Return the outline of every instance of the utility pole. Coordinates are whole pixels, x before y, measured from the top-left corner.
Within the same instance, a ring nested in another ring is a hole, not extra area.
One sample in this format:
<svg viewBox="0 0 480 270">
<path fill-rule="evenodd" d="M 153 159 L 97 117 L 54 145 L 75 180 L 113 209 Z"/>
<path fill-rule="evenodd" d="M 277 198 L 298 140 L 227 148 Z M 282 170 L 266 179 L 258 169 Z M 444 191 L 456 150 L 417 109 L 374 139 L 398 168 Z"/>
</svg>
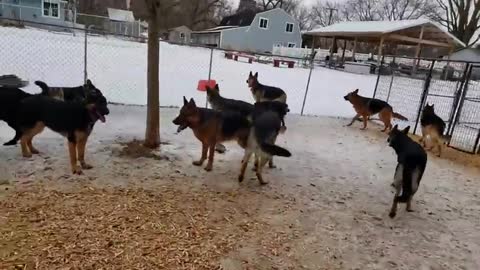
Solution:
<svg viewBox="0 0 480 270">
<path fill-rule="evenodd" d="M 325 9 L 329 10 L 329 16 L 328 25 L 331 25 L 332 15 L 333 17 L 333 11 L 337 11 L 337 9 L 335 8 L 327 8 Z"/>
</svg>

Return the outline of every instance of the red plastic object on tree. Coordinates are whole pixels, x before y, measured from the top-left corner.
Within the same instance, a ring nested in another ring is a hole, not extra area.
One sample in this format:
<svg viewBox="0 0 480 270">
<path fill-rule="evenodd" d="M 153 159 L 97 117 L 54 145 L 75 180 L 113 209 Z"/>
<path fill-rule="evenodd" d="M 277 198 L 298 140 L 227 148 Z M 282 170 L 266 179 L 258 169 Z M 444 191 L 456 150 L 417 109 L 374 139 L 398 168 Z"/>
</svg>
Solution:
<svg viewBox="0 0 480 270">
<path fill-rule="evenodd" d="M 209 86 L 210 88 L 214 88 L 216 84 L 217 84 L 215 80 L 199 80 L 197 90 L 202 91 L 206 91 L 206 86 Z"/>
</svg>

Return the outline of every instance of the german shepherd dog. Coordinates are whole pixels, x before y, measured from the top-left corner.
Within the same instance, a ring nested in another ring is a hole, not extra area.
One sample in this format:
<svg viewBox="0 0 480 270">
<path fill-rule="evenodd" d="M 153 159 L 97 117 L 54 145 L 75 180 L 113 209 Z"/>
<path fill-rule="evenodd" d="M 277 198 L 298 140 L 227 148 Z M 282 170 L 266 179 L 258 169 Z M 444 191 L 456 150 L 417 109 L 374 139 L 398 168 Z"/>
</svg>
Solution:
<svg viewBox="0 0 480 270">
<path fill-rule="evenodd" d="M 373 115 L 378 114 L 380 119 L 384 124 L 385 128 L 381 131 L 383 132 L 391 130 L 392 126 L 391 122 L 392 118 L 396 118 L 401 120 L 408 121 L 407 118 L 393 111 L 392 106 L 386 102 L 378 99 L 369 98 L 358 95 L 359 89 L 357 89 L 343 97 L 352 104 L 357 114 L 347 126 L 350 126 L 361 116 L 363 120 L 363 126 L 362 130 L 366 129 L 367 125 L 368 118 Z"/>
<path fill-rule="evenodd" d="M 40 152 L 32 145 L 33 138 L 40 133 L 47 127 L 67 138 L 72 173 L 77 174 L 81 174 L 83 169 L 90 169 L 93 167 L 85 162 L 85 147 L 89 136 L 97 120 L 105 123 L 105 115 L 109 115 L 109 110 L 107 107 L 107 100 L 103 96 L 88 95 L 86 101 L 62 101 L 49 97 L 41 95 L 34 95 L 21 101 L 17 114 L 18 127 L 21 132 L 20 136 L 22 156 L 29 157 Z M 77 158 L 80 162 L 81 168 L 77 163 Z"/>
<path fill-rule="evenodd" d="M 45 83 L 41 81 L 36 81 L 35 84 L 40 87 L 42 91 L 40 95 L 51 97 L 58 100 L 65 101 L 73 101 L 82 102 L 89 98 L 91 103 L 96 99 L 101 98 L 105 99 L 105 98 L 100 90 L 96 88 L 90 80 L 87 80 L 87 82 L 84 86 L 66 88 L 68 87 L 50 87 Z M 15 137 L 4 145 L 15 145 L 20 138 L 20 132 L 17 131 Z M 26 95 L 31 96 L 31 93 Z"/>
<path fill-rule="evenodd" d="M 442 151 L 442 147 L 451 136 L 444 135 L 446 124 L 439 116 L 435 114 L 434 104 L 430 105 L 427 103 L 424 108 L 422 112 L 421 121 L 422 133 L 422 137 L 420 141 L 423 147 L 427 147 L 427 140 L 431 146 L 429 150 L 433 149 L 433 146 L 437 148 L 438 155 L 440 158 Z"/>
<path fill-rule="evenodd" d="M 206 87 L 207 93 L 207 99 L 213 109 L 217 111 L 236 111 L 246 117 L 250 116 L 254 109 L 253 105 L 244 101 L 232 99 L 225 98 L 220 95 L 220 89 L 217 83 L 214 88 Z M 226 150 L 225 146 L 221 144 L 217 144 L 216 151 L 223 154 Z"/>
<path fill-rule="evenodd" d="M 285 92 L 281 89 L 277 87 L 269 86 L 259 83 L 258 78 L 258 71 L 253 75 L 251 71 L 246 82 L 252 93 L 253 97 L 256 102 L 271 101 L 276 101 L 284 103 L 287 103 L 287 96 Z M 282 119 L 282 127 L 285 128 L 285 123 Z"/>
<path fill-rule="evenodd" d="M 413 196 L 416 192 L 425 170 L 427 162 L 427 155 L 423 147 L 411 139 L 408 135 L 410 127 L 408 127 L 401 131 L 399 130 L 397 125 L 395 125 L 389 134 L 388 141 L 389 145 L 394 149 L 398 157 L 398 163 L 395 172 L 393 186 L 395 187 L 396 191 L 391 209 L 389 215 L 392 219 L 396 216 L 397 206 L 398 202 L 407 204 L 406 209 L 408 212 L 412 212 L 411 203 Z"/>
<path fill-rule="evenodd" d="M 274 144 L 280 131 L 282 120 L 288 111 L 288 107 L 285 103 L 279 102 L 266 102 L 259 102 L 255 103 L 254 111 L 252 114 L 252 121 L 253 121 L 243 159 L 240 174 L 238 178 L 239 182 L 242 182 L 244 178 L 246 168 L 250 159 L 252 154 L 255 154 L 255 168 L 258 181 L 263 185 L 268 183 L 263 179 L 262 172 L 263 168 L 267 162 L 271 161 L 273 155 L 286 157 L 290 157 L 291 153 L 287 150 Z"/>
<path fill-rule="evenodd" d="M 48 86 L 45 82 L 41 81 L 36 81 L 34 83 L 42 89 L 42 95 L 48 96 L 59 100 L 66 101 L 82 101 L 86 99 L 88 95 L 103 95 L 100 90 L 95 87 L 91 81 L 92 80 L 87 80 L 85 84 L 81 86 L 75 87 L 54 87 Z"/>
<path fill-rule="evenodd" d="M 247 118 L 238 112 L 230 111 L 224 111 L 220 112 L 215 110 L 197 107 L 195 101 L 191 98 L 189 102 L 184 96 L 184 103 L 178 116 L 173 120 L 173 124 L 178 125 L 177 133 L 188 127 L 192 129 L 195 136 L 202 144 L 202 154 L 200 160 L 192 162 L 196 166 L 202 166 L 208 155 L 208 162 L 205 171 L 211 171 L 213 166 L 215 147 L 218 143 L 232 140 L 236 140 L 242 148 L 246 147 L 251 124 Z"/>
<path fill-rule="evenodd" d="M 12 128 L 16 131 L 15 138 L 3 144 L 6 146 L 15 145 L 20 135 L 17 124 L 17 110 L 19 106 L 21 101 L 26 98 L 33 95 L 26 92 L 18 88 L 27 86 L 28 82 L 22 80 L 14 75 L 5 75 L 0 77 L 0 120 L 4 121 Z"/>
</svg>

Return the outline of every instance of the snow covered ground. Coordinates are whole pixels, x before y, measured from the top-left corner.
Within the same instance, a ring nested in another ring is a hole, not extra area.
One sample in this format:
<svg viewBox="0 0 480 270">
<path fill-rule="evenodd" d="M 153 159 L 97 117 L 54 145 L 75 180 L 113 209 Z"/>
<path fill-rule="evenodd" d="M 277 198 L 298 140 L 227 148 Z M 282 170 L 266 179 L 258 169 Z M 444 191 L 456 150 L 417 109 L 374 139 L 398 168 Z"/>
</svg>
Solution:
<svg viewBox="0 0 480 270">
<path fill-rule="evenodd" d="M 74 36 L 70 34 L 56 33 L 35 29 L 21 29 L 0 27 L 0 58 L 3 62 L 0 66 L 0 74 L 14 73 L 29 81 L 42 80 L 51 85 L 62 86 L 75 86 L 83 83 L 84 57 L 84 37 L 78 34 Z M 104 93 L 110 101 L 128 104 L 146 105 L 146 77 L 147 55 L 146 44 L 107 37 L 88 36 L 88 76 Z M 222 52 L 215 51 L 213 55 L 212 73 L 211 78 L 217 80 L 220 86 L 221 92 L 225 97 L 253 101 L 245 81 L 250 71 L 258 71 L 260 83 L 278 86 L 287 92 L 289 105 L 292 113 L 300 113 L 310 70 L 301 68 L 290 69 L 284 68 L 275 68 L 271 65 L 255 63 L 249 64 L 225 59 Z M 202 105 L 205 100 L 205 93 L 196 91 L 198 80 L 208 78 L 210 50 L 202 48 L 196 48 L 173 45 L 162 42 L 160 60 L 160 102 L 162 106 L 181 106 L 182 96 L 193 97 Z M 344 94 L 358 88 L 364 96 L 372 96 L 376 80 L 375 75 L 358 75 L 318 67 L 313 72 L 305 108 L 305 114 L 331 116 L 353 116 L 352 107 L 342 99 Z M 33 84 L 26 89 L 32 92 L 38 92 L 38 88 Z"/>
</svg>

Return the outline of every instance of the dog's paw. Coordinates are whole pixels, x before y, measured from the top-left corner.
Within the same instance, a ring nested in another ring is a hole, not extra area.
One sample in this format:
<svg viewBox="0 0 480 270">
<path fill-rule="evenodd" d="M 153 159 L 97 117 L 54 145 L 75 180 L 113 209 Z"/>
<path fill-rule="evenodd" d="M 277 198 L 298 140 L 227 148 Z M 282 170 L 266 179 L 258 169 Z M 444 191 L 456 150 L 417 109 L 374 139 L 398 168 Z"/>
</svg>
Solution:
<svg viewBox="0 0 480 270">
<path fill-rule="evenodd" d="M 32 157 L 32 153 L 22 153 L 22 156 L 25 158 L 31 158 Z"/>
<path fill-rule="evenodd" d="M 410 209 L 407 208 L 406 211 L 409 212 L 416 212 L 414 210 Z"/>
<path fill-rule="evenodd" d="M 238 177 L 238 181 L 239 183 L 243 182 L 244 178 L 244 175 L 239 175 Z"/>
<path fill-rule="evenodd" d="M 269 168 L 272 169 L 278 168 L 277 167 L 277 166 L 273 164 L 269 164 Z"/>
<path fill-rule="evenodd" d="M 393 219 L 396 215 L 396 212 L 390 212 L 389 215 L 389 217 Z"/>
<path fill-rule="evenodd" d="M 208 172 L 212 171 L 212 165 L 208 165 L 203 169 Z"/>
<path fill-rule="evenodd" d="M 89 164 L 85 163 L 82 163 L 81 165 L 82 169 L 89 170 L 93 168 L 93 166 Z"/>
<path fill-rule="evenodd" d="M 72 173 L 75 175 L 81 175 L 83 174 L 82 169 L 78 166 L 76 166 L 72 168 Z"/>
<path fill-rule="evenodd" d="M 39 153 L 41 152 L 36 149 L 31 149 L 31 153 L 34 154 L 41 154 Z"/>
<path fill-rule="evenodd" d="M 191 163 L 195 166 L 201 166 L 203 163 L 203 161 L 194 161 Z"/>
</svg>

